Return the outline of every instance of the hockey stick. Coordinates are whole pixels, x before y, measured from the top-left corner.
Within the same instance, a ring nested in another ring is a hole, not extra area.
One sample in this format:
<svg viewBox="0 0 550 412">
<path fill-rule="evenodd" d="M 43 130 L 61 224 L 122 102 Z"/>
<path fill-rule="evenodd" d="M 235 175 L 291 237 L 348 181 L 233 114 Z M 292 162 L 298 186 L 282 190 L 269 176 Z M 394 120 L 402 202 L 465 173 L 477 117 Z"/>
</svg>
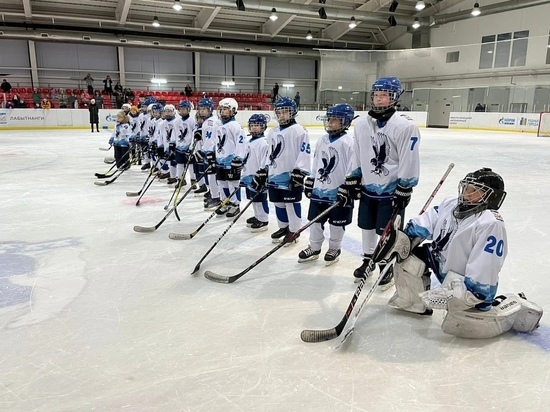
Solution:
<svg viewBox="0 0 550 412">
<path fill-rule="evenodd" d="M 126 196 L 132 197 L 139 196 L 147 190 L 146 188 L 144 192 L 144 189 L 152 175 L 153 175 L 153 171 L 156 167 L 160 159 L 159 158 L 150 170 L 148 175 L 141 189 L 137 192 L 126 192 Z M 154 176 L 153 178 L 153 179 L 157 176 Z M 147 188 L 149 187 L 148 185 Z"/>
<path fill-rule="evenodd" d="M 195 267 L 192 274 L 195 274 L 200 268 L 201 264 L 204 260 L 221 240 L 225 235 L 243 214 L 246 210 L 254 201 L 261 193 L 261 190 L 259 190 L 240 212 L 237 216 L 234 217 L 232 221 L 229 225 L 214 243 L 206 253 L 200 260 Z"/>
<path fill-rule="evenodd" d="M 174 202 L 175 206 L 178 202 L 178 197 L 189 167 L 191 163 L 191 155 L 189 155 L 189 159 L 186 165 L 178 183 L 178 187 L 176 189 L 173 193 L 172 198 L 175 194 Z M 189 153 L 193 153 L 195 149 L 197 143 L 198 142 L 194 140 L 193 145 Z M 181 220 L 176 206 L 175 212 L 175 216 L 179 222 Z M 168 207 L 172 199 L 171 198 L 166 207 Z"/>
<path fill-rule="evenodd" d="M 362 290 L 367 280 L 366 276 L 362 278 L 342 319 L 334 328 L 322 330 L 303 330 L 301 333 L 301 339 L 305 342 L 319 342 L 334 339 L 341 335 L 353 311 Z M 352 324 L 347 329 L 341 344 L 353 331 L 354 325 L 356 320 L 359 315 L 362 308 L 370 298 L 373 292 L 381 280 L 386 271 L 384 269 L 381 273 L 373 286 L 359 307 L 359 309 L 355 315 Z M 387 236 L 390 231 L 397 213 L 397 209 L 394 209 L 391 217 L 374 251 L 373 256 L 377 255 L 386 240 Z M 448 167 L 445 173 L 435 188 L 422 209 L 420 214 L 424 213 L 444 182 L 454 166 L 452 162 Z M 375 262 L 371 262 L 367 272 L 373 270 Z M 386 267 L 392 266 L 389 263 Z"/>
<path fill-rule="evenodd" d="M 95 181 L 94 184 L 100 186 L 106 186 L 116 181 L 124 172 L 130 168 L 130 162 L 128 159 L 124 164 L 119 172 L 120 173 L 113 178 L 113 179 L 106 181 Z"/>
<path fill-rule="evenodd" d="M 211 271 L 205 271 L 204 276 L 209 280 L 220 283 L 232 283 L 239 279 L 266 259 L 286 244 L 294 240 L 302 232 L 328 214 L 334 209 L 340 205 L 339 201 L 332 205 L 323 212 L 303 226 L 287 241 L 282 242 L 245 269 L 237 274 L 232 276 L 223 276 Z"/>
<path fill-rule="evenodd" d="M 175 209 L 187 196 L 193 189 L 192 185 L 185 193 L 181 199 L 172 208 L 171 207 L 162 220 L 158 222 L 155 226 L 151 227 L 146 227 L 137 225 L 132 229 L 136 232 L 143 233 L 148 233 L 156 231 L 164 222 L 168 217 Z M 204 177 L 211 167 L 208 167 L 199 178 L 200 179 Z"/>
<path fill-rule="evenodd" d="M 216 212 L 229 203 L 231 198 L 236 194 L 240 187 L 238 187 L 225 199 L 221 203 L 218 207 L 196 230 L 189 234 L 185 234 L 171 233 L 169 234 L 169 238 L 175 240 L 189 240 L 196 236 L 199 231 L 216 215 Z"/>
<path fill-rule="evenodd" d="M 112 147 L 113 145 L 111 144 L 108 148 L 104 148 L 100 147 L 99 150 L 102 151 L 109 151 Z"/>
<path fill-rule="evenodd" d="M 98 178 L 108 178 L 114 175 L 115 172 L 116 174 L 116 171 L 112 173 L 110 173 L 116 166 L 116 162 L 114 165 L 109 168 L 107 172 L 103 174 L 99 173 L 95 173 L 95 176 Z"/>
</svg>

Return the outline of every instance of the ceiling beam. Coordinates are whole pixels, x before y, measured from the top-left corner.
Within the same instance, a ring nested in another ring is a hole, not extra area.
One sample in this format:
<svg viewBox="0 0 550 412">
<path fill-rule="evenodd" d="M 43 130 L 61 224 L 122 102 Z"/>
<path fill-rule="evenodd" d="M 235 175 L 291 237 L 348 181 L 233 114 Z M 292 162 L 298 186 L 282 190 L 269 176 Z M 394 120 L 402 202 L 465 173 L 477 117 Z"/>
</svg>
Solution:
<svg viewBox="0 0 550 412">
<path fill-rule="evenodd" d="M 335 22 L 326 28 L 322 30 L 322 38 L 332 40 L 330 41 L 335 41 L 342 37 L 345 34 L 352 30 L 349 26 L 349 22 Z"/>
<path fill-rule="evenodd" d="M 24 0 L 22 1 L 24 10 L 25 18 L 28 19 L 32 19 L 32 10 L 30 2 L 30 0 Z"/>
<path fill-rule="evenodd" d="M 293 14 L 279 13 L 277 12 L 278 19 L 275 21 L 268 19 L 266 23 L 263 24 L 262 29 L 263 34 L 269 34 L 272 39 L 275 36 L 297 16 Z"/>
<path fill-rule="evenodd" d="M 133 0 L 119 0 L 115 13 L 115 17 L 118 22 L 122 25 L 126 24 L 127 19 L 132 1 Z"/>
<path fill-rule="evenodd" d="M 217 7 L 213 9 L 202 9 L 197 15 L 194 21 L 194 28 L 200 28 L 200 33 L 204 33 L 208 28 L 216 16 L 220 11 L 222 7 Z"/>
</svg>

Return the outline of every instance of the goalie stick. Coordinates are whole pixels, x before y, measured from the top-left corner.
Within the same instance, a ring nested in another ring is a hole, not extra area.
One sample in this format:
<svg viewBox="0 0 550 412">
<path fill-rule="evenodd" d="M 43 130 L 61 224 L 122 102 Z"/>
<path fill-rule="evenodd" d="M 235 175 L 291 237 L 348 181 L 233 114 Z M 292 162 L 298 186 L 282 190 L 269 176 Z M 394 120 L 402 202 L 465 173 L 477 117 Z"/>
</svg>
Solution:
<svg viewBox="0 0 550 412">
<path fill-rule="evenodd" d="M 267 253 L 261 257 L 255 262 L 251 265 L 242 271 L 235 275 L 231 276 L 223 276 L 218 274 L 211 271 L 205 271 L 204 276 L 208 279 L 215 282 L 222 283 L 232 283 L 239 279 L 266 259 L 286 244 L 294 240 L 299 234 L 312 225 L 331 212 L 335 208 L 340 205 L 340 202 L 336 202 L 315 218 L 299 229 L 294 234 L 289 240 L 285 242 L 284 238 L 282 243 L 279 244 Z"/>
<path fill-rule="evenodd" d="M 164 222 L 168 217 L 175 209 L 187 196 L 193 189 L 192 185 L 185 193 L 179 201 L 178 199 L 178 203 L 173 206 L 166 214 L 155 226 L 151 227 L 146 227 L 137 225 L 132 229 L 136 232 L 143 233 L 150 233 L 156 231 Z M 209 172 L 210 166 L 209 166 L 197 180 L 201 179 Z"/>
<path fill-rule="evenodd" d="M 231 198 L 236 194 L 240 187 L 238 187 L 225 199 L 221 203 L 218 207 L 196 230 L 189 234 L 185 234 L 171 233 L 169 234 L 169 238 L 175 240 L 189 240 L 196 236 L 199 231 L 216 215 L 216 212 L 229 203 Z"/>
<path fill-rule="evenodd" d="M 343 317 L 339 323 L 334 327 L 330 329 L 320 330 L 303 330 L 301 333 L 301 339 L 305 342 L 320 342 L 334 339 L 341 335 L 352 313 L 367 279 L 366 275 L 361 280 Z M 355 323 L 363 307 L 367 303 L 386 271 L 384 269 L 381 273 L 371 289 L 360 305 L 351 324 L 347 328 L 343 338 L 338 347 L 353 333 Z M 451 163 L 421 210 L 420 214 L 424 213 L 444 182 L 454 166 L 454 163 Z M 395 208 L 391 217 L 374 251 L 373 256 L 377 255 L 383 246 L 389 232 L 397 215 L 397 211 Z M 368 271 L 372 271 L 375 262 L 371 262 L 371 264 Z M 391 267 L 395 261 L 393 259 L 386 267 Z"/>
<path fill-rule="evenodd" d="M 195 267 L 191 274 L 195 274 L 200 268 L 200 265 L 204 260 L 221 240 L 225 235 L 244 213 L 246 210 L 254 201 L 261 193 L 262 190 L 260 189 L 245 206 L 238 215 L 234 217 L 232 221 L 229 225 L 214 243 L 206 253 L 200 260 Z"/>
</svg>

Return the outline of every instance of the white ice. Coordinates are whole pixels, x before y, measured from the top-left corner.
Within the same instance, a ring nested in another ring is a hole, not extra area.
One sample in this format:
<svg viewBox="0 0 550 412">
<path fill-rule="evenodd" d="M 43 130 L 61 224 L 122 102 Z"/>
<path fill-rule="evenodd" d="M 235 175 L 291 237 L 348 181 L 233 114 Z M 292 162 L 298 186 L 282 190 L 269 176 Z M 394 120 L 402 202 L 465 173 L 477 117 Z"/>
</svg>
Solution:
<svg viewBox="0 0 550 412">
<path fill-rule="evenodd" d="M 351 272 L 360 262 L 360 233 L 354 222 L 347 230 L 340 263 L 325 268 L 322 260 L 298 265 L 297 253 L 307 246 L 307 230 L 296 246 L 284 247 L 232 285 L 214 283 L 201 276 L 206 269 L 226 275 L 236 274 L 273 248 L 269 235 L 277 226 L 273 215 L 267 232 L 252 235 L 243 223 L 252 213 L 251 209 L 238 221 L 201 265 L 201 274 L 191 276 L 192 268 L 231 222 L 214 218 L 193 240 L 169 240 L 169 232 L 190 233 L 208 217 L 199 198 L 190 197 L 180 205 L 181 223 L 172 216 L 154 233 L 134 233 L 133 225 L 153 226 L 165 216 L 163 208 L 172 192 L 165 183 L 155 182 L 138 208 L 124 192 L 140 190 L 146 176 L 136 167 L 122 175 L 114 184 L 104 187 L 94 186 L 94 172 L 105 172 L 110 166 L 103 163 L 109 134 L 70 130 L 48 131 L 1 131 L 0 139 L 0 411 L 408 411 L 546 411 L 550 409 L 550 323 L 546 314 L 539 329 L 530 335 L 511 333 L 489 340 L 465 340 L 446 335 L 440 330 L 442 312 L 428 318 L 400 313 L 385 305 L 393 291 L 376 291 L 357 322 L 355 333 L 343 347 L 334 351 L 335 342 L 308 344 L 299 340 L 302 329 L 333 327 L 339 322 L 355 290 Z M 503 176 L 508 196 L 501 210 L 508 227 L 509 255 L 501 275 L 499 293 L 521 292 L 548 311 L 550 307 L 550 225 L 549 216 L 550 140 L 525 134 L 423 129 L 421 181 L 406 212 L 411 216 L 419 211 L 451 161 L 457 164 L 433 203 L 456 193 L 458 180 L 468 172 L 487 165 Z M 322 129 L 312 130 L 313 141 L 321 135 Z"/>
</svg>

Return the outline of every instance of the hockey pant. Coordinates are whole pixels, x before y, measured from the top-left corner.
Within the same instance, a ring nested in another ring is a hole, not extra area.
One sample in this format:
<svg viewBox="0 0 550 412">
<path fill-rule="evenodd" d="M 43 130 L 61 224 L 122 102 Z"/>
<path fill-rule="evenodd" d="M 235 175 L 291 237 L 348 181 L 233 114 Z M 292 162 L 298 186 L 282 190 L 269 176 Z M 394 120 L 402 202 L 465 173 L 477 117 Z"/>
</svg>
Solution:
<svg viewBox="0 0 550 412">
<path fill-rule="evenodd" d="M 288 227 L 291 233 L 297 232 L 301 227 L 301 202 L 290 203 L 274 202 L 278 226 L 280 228 Z"/>
<path fill-rule="evenodd" d="M 309 244 L 313 250 L 317 251 L 320 250 L 325 239 L 324 234 L 324 224 L 319 223 L 315 223 L 310 226 L 310 233 Z M 345 228 L 342 226 L 335 226 L 329 223 L 329 231 L 330 235 L 329 240 L 329 249 L 341 249 L 341 246 L 345 231 Z"/>
</svg>

